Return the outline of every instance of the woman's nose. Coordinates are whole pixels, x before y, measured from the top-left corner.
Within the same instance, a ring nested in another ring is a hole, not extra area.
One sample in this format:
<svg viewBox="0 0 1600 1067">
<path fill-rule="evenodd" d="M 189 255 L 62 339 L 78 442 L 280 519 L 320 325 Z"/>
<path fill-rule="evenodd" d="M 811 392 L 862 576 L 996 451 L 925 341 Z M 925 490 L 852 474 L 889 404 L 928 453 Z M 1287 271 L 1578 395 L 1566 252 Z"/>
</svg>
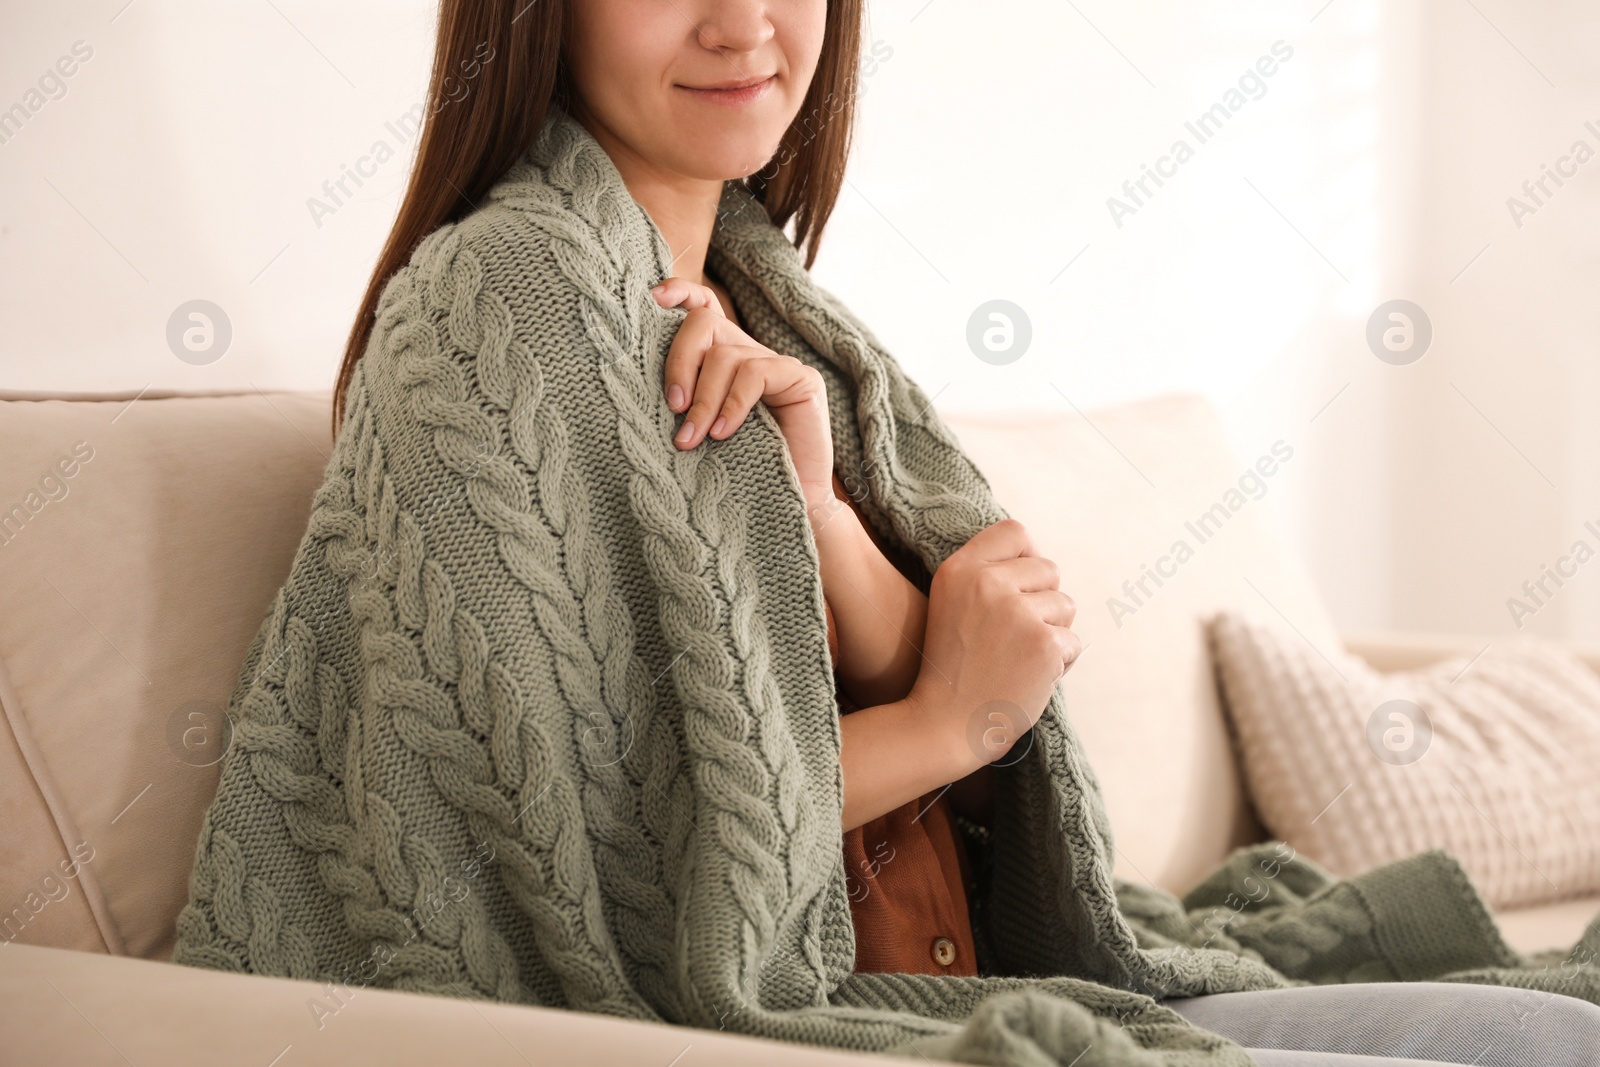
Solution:
<svg viewBox="0 0 1600 1067">
<path fill-rule="evenodd" d="M 767 16 L 768 0 L 709 0 L 698 6 L 695 27 L 698 41 L 703 47 L 728 53 L 735 57 L 739 54 L 753 52 L 773 36 L 774 28 Z"/>
</svg>

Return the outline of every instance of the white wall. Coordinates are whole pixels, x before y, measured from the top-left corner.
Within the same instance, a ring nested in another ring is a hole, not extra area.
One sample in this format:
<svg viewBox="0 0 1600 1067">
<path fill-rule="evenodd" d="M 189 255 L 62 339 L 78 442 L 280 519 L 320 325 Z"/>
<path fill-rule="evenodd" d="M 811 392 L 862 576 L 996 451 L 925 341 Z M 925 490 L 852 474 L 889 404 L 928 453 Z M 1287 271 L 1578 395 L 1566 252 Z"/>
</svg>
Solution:
<svg viewBox="0 0 1600 1067">
<path fill-rule="evenodd" d="M 1422 151 L 1426 175 L 1416 214 L 1423 228 L 1414 286 L 1439 327 L 1438 352 L 1413 368 L 1394 429 L 1394 465 L 1407 491 L 1397 495 L 1394 613 L 1397 624 L 1495 633 L 1514 632 L 1506 601 L 1580 539 L 1600 550 L 1600 535 L 1582 528 L 1590 520 L 1600 532 L 1600 384 L 1596 331 L 1600 275 L 1593 249 L 1600 215 L 1600 158 L 1591 159 L 1549 197 L 1518 225 L 1506 203 L 1513 195 L 1531 204 L 1520 187 L 1560 161 L 1578 139 L 1600 154 L 1600 12 L 1593 5 L 1547 0 L 1526 6 L 1479 4 L 1493 25 L 1470 9 L 1442 3 L 1429 6 L 1427 119 Z M 1590 561 L 1565 585 L 1524 622 L 1531 633 L 1594 636 L 1600 632 L 1600 562 Z"/>
<path fill-rule="evenodd" d="M 407 165 L 404 154 L 383 166 L 354 200 L 317 226 L 305 202 L 382 137 L 399 150 L 413 149 L 384 128 L 422 99 L 431 47 L 431 4 L 370 0 L 332 5 L 293 0 L 221 4 L 184 0 L 106 0 L 62 5 L 4 0 L 8 7 L 0 43 L 0 108 L 19 101 L 47 67 L 82 39 L 94 54 L 67 82 L 66 96 L 48 103 L 0 149 L 0 202 L 6 241 L 0 311 L 12 326 L 0 362 L 0 386 L 19 388 L 330 388 L 360 292 L 396 209 Z M 233 342 L 219 361 L 197 367 L 177 359 L 166 345 L 166 319 L 179 304 L 198 297 L 218 303 L 232 321 Z"/>
<path fill-rule="evenodd" d="M 942 407 L 1096 406 L 1176 389 L 1204 392 L 1227 414 L 1240 454 L 1254 457 L 1280 436 L 1297 450 L 1269 495 L 1342 625 L 1510 633 L 1506 600 L 1600 518 L 1593 242 L 1598 159 L 1517 228 L 1504 201 L 1581 136 L 1600 149 L 1582 120 L 1600 119 L 1594 15 L 1573 0 L 1513 5 L 1507 0 L 1218 0 L 1214 4 L 931 0 L 876 0 L 868 36 L 879 56 L 866 85 L 856 159 L 815 273 L 867 319 Z M 360 290 L 393 216 L 413 143 L 386 127 L 422 100 L 434 8 L 416 0 L 211 4 L 182 0 L 56 4 L 0 0 L 0 109 L 23 100 L 47 67 L 82 39 L 94 53 L 0 150 L 1 388 L 329 388 Z M 1417 301 L 1434 322 L 1434 346 L 1410 367 L 1378 361 L 1363 336 L 1372 309 L 1395 296 Z M 173 309 L 196 297 L 220 304 L 234 328 L 227 354 L 200 367 L 176 359 L 164 336 Z M 991 298 L 1020 305 L 1034 330 L 1028 353 L 1001 367 L 977 359 L 966 342 L 969 315 Z M 1584 567 L 1527 625 L 1548 635 L 1600 636 L 1600 560 Z M 1186 128 L 1279 40 L 1294 53 L 1203 145 Z M 381 139 L 398 152 L 351 202 L 317 224 L 305 202 Z M 1106 202 L 1183 137 L 1195 153 L 1119 227 Z"/>
</svg>

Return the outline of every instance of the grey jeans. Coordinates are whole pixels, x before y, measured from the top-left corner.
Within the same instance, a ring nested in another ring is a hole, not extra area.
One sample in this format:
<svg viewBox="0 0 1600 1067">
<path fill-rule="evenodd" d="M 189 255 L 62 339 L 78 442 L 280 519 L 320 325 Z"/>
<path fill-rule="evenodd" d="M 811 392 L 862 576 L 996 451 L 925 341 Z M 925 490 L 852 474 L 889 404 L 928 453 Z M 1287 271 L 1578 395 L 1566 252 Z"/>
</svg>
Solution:
<svg viewBox="0 0 1600 1067">
<path fill-rule="evenodd" d="M 1498 986 L 1420 982 L 1391 982 L 1312 986 L 1171 999 L 1161 1002 L 1197 1025 L 1242 1044 L 1259 1067 L 1390 1067 L 1453 1064 L 1481 1067 L 1593 1067 L 1600 1062 L 1600 1006 L 1569 996 Z"/>
</svg>

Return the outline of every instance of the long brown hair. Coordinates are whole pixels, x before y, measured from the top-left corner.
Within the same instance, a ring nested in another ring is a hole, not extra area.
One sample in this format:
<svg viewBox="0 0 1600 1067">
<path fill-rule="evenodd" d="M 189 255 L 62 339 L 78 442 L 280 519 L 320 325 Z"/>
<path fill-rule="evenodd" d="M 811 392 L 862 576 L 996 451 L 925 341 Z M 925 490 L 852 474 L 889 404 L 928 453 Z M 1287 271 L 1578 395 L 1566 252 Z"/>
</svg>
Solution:
<svg viewBox="0 0 1600 1067">
<path fill-rule="evenodd" d="M 532 145 L 553 102 L 571 114 L 574 92 L 562 47 L 564 0 L 441 0 L 436 45 L 417 158 L 394 224 L 374 268 L 348 339 L 333 394 L 333 434 L 341 429 L 348 385 L 372 333 L 379 296 L 389 279 L 405 265 L 418 243 L 437 227 L 461 218 Z M 793 242 L 809 270 L 841 188 L 854 123 L 863 0 L 828 0 L 826 29 L 818 65 L 804 102 L 769 164 L 743 180 L 779 228 L 794 220 Z"/>
</svg>

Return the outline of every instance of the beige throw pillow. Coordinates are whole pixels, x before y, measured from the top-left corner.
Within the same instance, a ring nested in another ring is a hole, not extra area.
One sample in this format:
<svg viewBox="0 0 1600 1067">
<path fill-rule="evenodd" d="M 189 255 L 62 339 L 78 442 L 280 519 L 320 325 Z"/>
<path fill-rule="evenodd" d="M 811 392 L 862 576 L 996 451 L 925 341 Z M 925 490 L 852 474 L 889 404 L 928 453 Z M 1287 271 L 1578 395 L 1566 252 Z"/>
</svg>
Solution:
<svg viewBox="0 0 1600 1067">
<path fill-rule="evenodd" d="M 1351 875 L 1431 847 L 1443 847 L 1459 859 L 1494 908 L 1518 907 L 1600 892 L 1600 676 L 1557 644 L 1527 636 L 1496 639 L 1475 658 L 1457 657 L 1414 670 L 1383 674 L 1339 648 L 1315 648 L 1291 629 L 1232 611 L 1207 620 L 1212 651 L 1248 785 L 1261 820 L 1271 833 L 1339 875 Z"/>
</svg>

